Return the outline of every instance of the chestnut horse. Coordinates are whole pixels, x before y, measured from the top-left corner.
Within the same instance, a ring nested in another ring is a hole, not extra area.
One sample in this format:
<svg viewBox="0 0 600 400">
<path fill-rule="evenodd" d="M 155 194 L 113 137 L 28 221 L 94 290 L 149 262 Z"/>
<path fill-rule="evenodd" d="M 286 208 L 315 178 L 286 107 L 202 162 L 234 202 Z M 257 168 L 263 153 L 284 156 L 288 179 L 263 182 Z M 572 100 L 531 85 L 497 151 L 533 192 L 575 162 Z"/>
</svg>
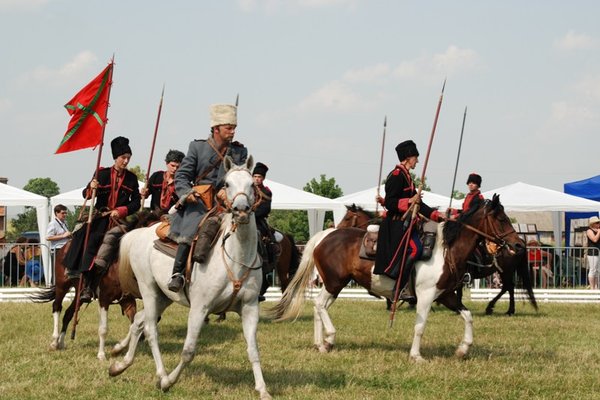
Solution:
<svg viewBox="0 0 600 400">
<path fill-rule="evenodd" d="M 375 221 L 376 219 L 373 214 L 365 210 L 361 207 L 354 204 L 354 203 L 350 206 L 344 206 L 348 209 L 346 213 L 336 228 L 343 228 L 352 227 L 361 229 L 366 230 L 368 225 L 372 223 L 377 223 L 380 221 Z"/>
<path fill-rule="evenodd" d="M 75 289 L 75 299 L 77 294 L 79 278 L 68 279 L 63 264 L 63 260 L 70 246 L 70 241 L 60 249 L 56 251 L 54 261 L 54 285 L 42 289 L 30 297 L 32 301 L 44 303 L 52 301 L 53 323 L 52 341 L 50 345 L 50 350 L 64 350 L 66 332 L 75 312 L 75 300 L 73 300 L 63 315 L 62 326 L 59 333 L 59 322 L 63 301 L 71 288 Z M 99 322 L 98 332 L 99 336 L 99 344 L 97 356 L 99 360 L 106 360 L 105 346 L 108 329 L 108 309 L 111 304 L 118 303 L 121 307 L 122 314 L 126 315 L 131 323 L 137 310 L 136 301 L 132 296 L 123 296 L 119 281 L 118 260 L 111 265 L 108 271 L 101 279 L 98 286 Z M 144 213 L 138 215 L 134 221 L 128 224 L 127 231 L 135 226 L 147 225 L 158 219 L 154 213 Z M 111 351 L 112 355 L 120 354 L 128 344 L 129 335 L 116 344 Z"/>
<path fill-rule="evenodd" d="M 456 351 L 456 355 L 465 358 L 473 341 L 473 321 L 471 313 L 457 298 L 456 290 L 461 284 L 466 271 L 466 262 L 481 237 L 498 245 L 498 250 L 513 253 L 525 252 L 525 246 L 515 231 L 499 200 L 499 196 L 494 195 L 493 200 L 487 200 L 480 206 L 462 215 L 458 223 L 449 223 L 449 229 L 442 229 L 446 223 L 439 224 L 435 247 L 432 257 L 415 265 L 417 303 L 416 308 L 417 314 L 410 356 L 411 360 L 422 361 L 420 343 L 432 304 L 435 300 L 461 315 L 465 325 L 464 336 Z M 394 281 L 384 276 L 372 274 L 373 262 L 358 257 L 364 231 L 356 228 L 347 228 L 321 232 L 310 239 L 305 248 L 299 269 L 279 303 L 271 309 L 272 315 L 279 320 L 296 318 L 302 309 L 306 290 L 315 265 L 323 281 L 323 288 L 314 300 L 314 345 L 320 352 L 327 352 L 334 346 L 336 331 L 327 310 L 334 302 L 341 291 L 352 279 L 371 292 L 391 298 Z M 450 229 L 458 224 L 461 229 Z"/>
</svg>

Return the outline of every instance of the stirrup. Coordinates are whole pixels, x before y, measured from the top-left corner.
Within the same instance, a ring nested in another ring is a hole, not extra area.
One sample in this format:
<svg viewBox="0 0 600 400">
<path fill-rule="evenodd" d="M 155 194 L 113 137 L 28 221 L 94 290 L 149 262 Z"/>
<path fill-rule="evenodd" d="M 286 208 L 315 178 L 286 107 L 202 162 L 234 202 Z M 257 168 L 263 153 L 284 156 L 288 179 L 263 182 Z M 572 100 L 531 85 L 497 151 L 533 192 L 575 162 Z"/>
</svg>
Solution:
<svg viewBox="0 0 600 400">
<path fill-rule="evenodd" d="M 463 277 L 462 282 L 464 285 L 468 285 L 472 282 L 472 278 L 470 273 L 467 272 Z"/>
<path fill-rule="evenodd" d="M 184 285 L 184 276 L 180 273 L 176 273 L 171 276 L 171 277 L 167 285 L 168 289 L 173 292 L 179 292 L 182 288 Z"/>
</svg>

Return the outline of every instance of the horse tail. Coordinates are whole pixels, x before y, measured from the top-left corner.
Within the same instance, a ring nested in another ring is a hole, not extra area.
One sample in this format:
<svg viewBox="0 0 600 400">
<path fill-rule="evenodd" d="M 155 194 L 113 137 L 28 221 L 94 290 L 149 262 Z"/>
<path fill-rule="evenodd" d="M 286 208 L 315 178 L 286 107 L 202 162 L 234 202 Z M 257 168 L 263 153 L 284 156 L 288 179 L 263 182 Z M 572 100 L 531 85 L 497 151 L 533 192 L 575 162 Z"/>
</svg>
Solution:
<svg viewBox="0 0 600 400">
<path fill-rule="evenodd" d="M 307 243 L 304 249 L 303 254 L 298 269 L 296 273 L 288 285 L 280 301 L 273 307 L 268 310 L 269 315 L 277 321 L 282 321 L 292 319 L 297 319 L 301 311 L 305 298 L 305 291 L 313 275 L 314 267 L 315 267 L 313 254 L 315 248 L 320 242 L 333 229 L 329 229 L 313 236 Z"/>
<path fill-rule="evenodd" d="M 527 254 L 524 250 L 522 254 L 517 256 L 516 265 L 516 270 L 517 274 L 523 282 L 523 287 L 526 291 L 530 302 L 537 312 L 538 306 L 534 295 L 532 282 L 529 273 L 529 267 L 527 258 Z"/>
<path fill-rule="evenodd" d="M 38 291 L 28 296 L 31 301 L 35 303 L 45 303 L 50 302 L 55 300 L 56 296 L 56 289 L 55 285 L 53 285 L 48 287 L 42 288 Z"/>
</svg>

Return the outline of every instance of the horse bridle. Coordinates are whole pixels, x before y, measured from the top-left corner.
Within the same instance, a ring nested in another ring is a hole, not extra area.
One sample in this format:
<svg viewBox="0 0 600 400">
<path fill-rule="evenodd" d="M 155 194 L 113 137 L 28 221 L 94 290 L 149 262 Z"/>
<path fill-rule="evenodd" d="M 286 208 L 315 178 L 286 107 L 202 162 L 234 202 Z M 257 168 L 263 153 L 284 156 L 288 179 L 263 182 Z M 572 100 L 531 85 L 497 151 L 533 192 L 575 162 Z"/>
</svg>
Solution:
<svg viewBox="0 0 600 400">
<path fill-rule="evenodd" d="M 361 229 L 365 228 L 369 225 L 370 221 L 371 220 L 367 220 L 367 222 L 359 224 L 357 224 L 358 214 L 357 212 L 351 211 L 353 215 L 351 221 L 351 226 L 349 227 L 353 227 Z"/>
<path fill-rule="evenodd" d="M 483 237 L 487 240 L 494 243 L 500 248 L 506 248 L 509 252 L 514 254 L 514 250 L 510 248 L 510 247 L 504 238 L 507 236 L 516 232 L 512 226 L 503 233 L 499 233 L 491 221 L 491 216 L 489 210 L 484 210 L 484 220 L 483 225 L 486 230 L 491 232 L 493 234 L 489 234 L 469 224 L 463 222 L 457 221 L 461 223 L 464 227 L 474 232 Z"/>
</svg>

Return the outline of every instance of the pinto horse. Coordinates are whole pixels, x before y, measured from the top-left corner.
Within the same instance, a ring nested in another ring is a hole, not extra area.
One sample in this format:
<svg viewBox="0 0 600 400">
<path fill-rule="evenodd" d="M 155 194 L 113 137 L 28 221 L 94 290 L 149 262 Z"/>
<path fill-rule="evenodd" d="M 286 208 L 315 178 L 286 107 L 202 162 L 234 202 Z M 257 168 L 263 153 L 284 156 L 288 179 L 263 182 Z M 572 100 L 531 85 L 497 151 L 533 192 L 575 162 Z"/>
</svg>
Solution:
<svg viewBox="0 0 600 400">
<path fill-rule="evenodd" d="M 261 399 L 271 399 L 263 378 L 256 337 L 259 314 L 258 294 L 262 283 L 261 261 L 258 252 L 258 236 L 254 213 L 257 198 L 251 172 L 254 160 L 250 155 L 244 166 L 235 166 L 231 158 L 226 156 L 223 163 L 226 173 L 224 179 L 227 198 L 225 205 L 226 209 L 217 240 L 218 245 L 212 248 L 206 263 L 193 265 L 189 282 L 177 294 L 168 290 L 167 285 L 170 276 L 173 259 L 154 248 L 154 242 L 158 237 L 153 227 L 138 229 L 128 233 L 121 239 L 120 268 L 123 275 L 127 269 L 132 272 L 145 308 L 137 313 L 130 328 L 131 341 L 124 359 L 111 365 L 109 371 L 110 376 L 116 376 L 132 365 L 138 341 L 143 330 L 154 357 L 158 387 L 166 391 L 176 383 L 183 369 L 193 360 L 199 335 L 208 313 L 220 313 L 234 311 L 241 315 L 244 336 L 247 343 L 247 352 L 255 378 L 255 389 L 259 392 Z M 189 307 L 187 332 L 180 361 L 170 375 L 164 366 L 158 343 L 157 320 L 166 308 L 174 302 Z"/>
<path fill-rule="evenodd" d="M 435 300 L 461 315 L 465 325 L 464 336 L 456 351 L 458 357 L 465 358 L 473 341 L 473 321 L 471 313 L 457 298 L 456 290 L 461 284 L 466 271 L 466 261 L 478 242 L 482 237 L 497 244 L 501 251 L 520 253 L 526 250 L 505 213 L 498 196 L 494 195 L 493 200 L 486 200 L 479 208 L 474 208 L 461 219 L 462 229 L 456 231 L 456 235 L 451 242 L 445 240 L 443 231 L 444 223 L 439 224 L 435 247 L 432 257 L 415 265 L 417 303 L 416 307 L 417 315 L 410 359 L 421 362 L 420 344 L 429 312 Z M 389 298 L 393 297 L 393 288 L 395 281 L 381 275 L 372 275 L 373 262 L 358 257 L 364 231 L 356 228 L 348 228 L 321 232 L 310 239 L 305 248 L 299 269 L 279 303 L 271 309 L 272 316 L 279 320 L 296 318 L 300 313 L 305 297 L 305 293 L 315 265 L 323 281 L 323 288 L 314 301 L 314 345 L 320 352 L 327 352 L 334 346 L 336 330 L 327 311 L 342 290 L 352 279 L 369 291 Z"/>
<path fill-rule="evenodd" d="M 31 296 L 31 301 L 44 303 L 52 301 L 53 325 L 52 339 L 50 346 L 50 350 L 64 350 L 66 332 L 75 312 L 75 300 L 73 300 L 63 315 L 62 326 L 59 332 L 59 322 L 63 301 L 71 288 L 75 288 L 75 296 L 77 296 L 79 278 L 69 279 L 66 274 L 63 259 L 71 243 L 69 242 L 55 253 L 54 274 L 55 284 L 39 291 Z M 99 342 L 97 357 L 100 360 L 106 360 L 105 346 L 108 329 L 108 309 L 111 304 L 118 303 L 121 307 L 122 312 L 132 323 L 136 310 L 136 299 L 129 296 L 123 296 L 119 283 L 118 272 L 118 264 L 114 263 L 100 281 L 98 286 L 99 324 L 98 330 Z M 125 339 L 115 345 L 111 352 L 116 355 L 123 350 L 127 344 L 129 337 Z"/>
</svg>

